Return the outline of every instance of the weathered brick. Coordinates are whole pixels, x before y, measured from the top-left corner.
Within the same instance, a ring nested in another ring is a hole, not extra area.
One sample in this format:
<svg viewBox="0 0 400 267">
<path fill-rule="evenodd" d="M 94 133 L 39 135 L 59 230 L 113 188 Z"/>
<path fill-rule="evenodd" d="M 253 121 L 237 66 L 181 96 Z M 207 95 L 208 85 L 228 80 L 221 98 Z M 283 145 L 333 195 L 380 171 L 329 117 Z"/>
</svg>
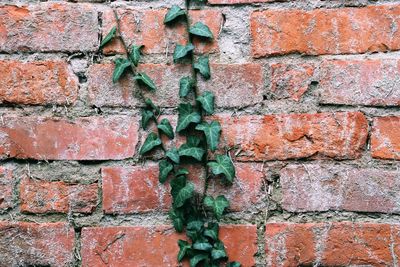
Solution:
<svg viewBox="0 0 400 267">
<path fill-rule="evenodd" d="M 307 63 L 301 64 L 294 64 L 274 63 L 270 65 L 271 76 L 270 77 L 270 89 L 273 94 L 275 99 L 284 99 L 288 98 L 297 101 L 299 101 L 309 88 L 312 82 L 317 79 L 314 76 L 315 68 L 314 64 Z"/>
<path fill-rule="evenodd" d="M 127 45 L 135 44 L 136 45 L 144 45 L 143 52 L 147 54 L 164 54 L 168 52 L 172 52 L 176 43 L 181 44 L 185 44 L 187 40 L 186 26 L 184 21 L 177 22 L 171 27 L 164 25 L 163 21 L 167 11 L 166 9 L 152 10 L 145 10 L 122 8 L 116 9 L 121 22 L 121 29 L 122 35 Z M 214 36 L 214 41 L 210 42 L 202 39 L 201 41 L 196 37 L 193 39 L 196 46 L 196 52 L 201 53 L 217 52 L 219 50 L 217 41 L 223 20 L 221 12 L 216 10 L 191 10 L 190 16 L 193 23 L 200 21 L 207 25 L 210 29 Z M 114 14 L 112 10 L 106 10 L 103 14 L 103 26 L 102 33 L 104 38 L 114 25 L 116 24 Z M 124 51 L 121 41 L 115 39 L 103 48 L 103 53 L 108 54 L 123 53 Z"/>
<path fill-rule="evenodd" d="M 13 170 L 7 167 L 0 166 L 0 211 L 3 210 L 14 207 L 13 206 L 13 187 L 14 185 Z"/>
<path fill-rule="evenodd" d="M 23 159 L 28 158 L 42 160 L 91 160 L 122 159 L 131 157 L 135 154 L 135 149 L 138 139 L 138 121 L 137 117 L 121 116 L 95 117 L 78 118 L 72 121 L 63 118 L 29 117 L 4 116 L 0 130 L 0 157 L 20 158 Z"/>
<path fill-rule="evenodd" d="M 400 13 L 400 5 L 383 5 L 379 6 L 371 6 L 360 8 L 318 9 L 309 11 L 293 9 L 283 10 L 284 9 L 276 10 L 272 9 L 264 11 L 254 11 L 251 17 L 252 55 L 258 57 L 296 53 L 302 53 L 311 55 L 332 54 L 349 54 L 392 50 L 396 50 L 400 49 L 400 32 L 392 30 L 399 26 L 399 22 L 395 19 Z"/>
<path fill-rule="evenodd" d="M 22 212 L 35 213 L 68 213 L 69 211 L 81 213 L 92 213 L 96 207 L 97 203 L 98 188 L 97 183 L 87 185 L 81 184 L 70 185 L 63 182 L 62 181 L 50 182 L 25 178 L 20 182 L 20 208 Z"/>
<path fill-rule="evenodd" d="M 400 64 L 399 60 L 394 60 L 370 59 L 368 60 L 325 60 L 321 66 L 320 89 L 321 90 L 320 103 L 336 104 L 357 105 L 386 106 L 396 106 L 400 105 L 400 86 L 398 85 L 400 78 Z"/>
<path fill-rule="evenodd" d="M 0 223 L 0 266 L 70 266 L 73 264 L 74 236 L 74 230 L 65 223 L 45 223 L 41 224 L 21 222 L 14 223 L 4 221 Z"/>
<path fill-rule="evenodd" d="M 144 227 L 121 227 L 107 227 L 83 228 L 82 233 L 82 266 L 115 266 L 119 265 L 134 266 L 177 266 L 176 256 L 179 249 L 177 243 L 177 239 L 185 239 L 184 234 L 177 234 L 170 226 Z M 241 262 L 243 267 L 249 267 L 255 265 L 254 255 L 257 251 L 257 239 L 256 226 L 252 225 L 227 225 L 220 228 L 220 239 L 225 243 L 228 255 L 231 260 L 235 260 Z M 185 262 L 184 266 L 189 266 Z"/>
<path fill-rule="evenodd" d="M 371 137 L 371 148 L 373 158 L 387 159 L 391 159 L 400 160 L 400 117 L 396 116 L 391 116 L 387 117 L 379 117 L 374 119 Z"/>
<path fill-rule="evenodd" d="M 397 264 L 397 258 L 399 254 L 398 248 L 400 244 L 400 240 L 398 236 L 400 229 L 398 225 L 363 223 L 355 223 L 346 222 L 342 223 L 309 223 L 305 224 L 271 223 L 267 224 L 266 229 L 266 242 L 267 266 L 307 266 L 315 264 L 325 266 L 352 266 L 356 265 L 371 266 L 393 266 Z"/>
<path fill-rule="evenodd" d="M 247 4 L 258 3 L 273 2 L 277 0 L 208 0 L 208 2 L 206 3 L 218 5 L 221 4 L 231 5 L 236 4 Z M 282 0 L 284 1 L 286 0 Z"/>
<path fill-rule="evenodd" d="M 19 6 L 7 5 L 0 7 L 0 52 L 40 51 L 47 52 L 58 51 L 64 52 L 91 51 L 95 51 L 98 47 L 98 25 L 97 12 L 92 5 L 86 4 L 50 3 L 42 3 L 39 5 Z"/>
<path fill-rule="evenodd" d="M 368 168 L 364 169 L 360 169 L 352 167 L 343 167 L 332 165 L 308 164 L 304 165 L 290 165 L 281 170 L 280 177 L 283 198 L 282 205 L 284 209 L 293 212 L 318 211 L 338 210 L 370 212 L 395 213 L 400 213 L 400 198 L 397 193 L 400 189 L 400 172 Z"/>
<path fill-rule="evenodd" d="M 237 147 L 237 158 L 246 161 L 281 160 L 301 158 L 322 158 L 349 159 L 359 157 L 366 143 L 368 132 L 368 123 L 364 115 L 359 112 L 340 112 L 336 113 L 298 114 L 288 114 L 270 115 L 262 116 L 252 115 L 233 117 L 227 114 L 221 114 L 215 117 L 222 123 L 222 146 Z"/>
<path fill-rule="evenodd" d="M 62 61 L 46 61 L 24 62 L 12 60 L 0 60 L 0 103 L 27 104 L 41 105 L 52 104 L 70 104 L 76 101 L 78 90 L 78 84 L 77 79 L 69 69 L 67 63 Z"/>
</svg>

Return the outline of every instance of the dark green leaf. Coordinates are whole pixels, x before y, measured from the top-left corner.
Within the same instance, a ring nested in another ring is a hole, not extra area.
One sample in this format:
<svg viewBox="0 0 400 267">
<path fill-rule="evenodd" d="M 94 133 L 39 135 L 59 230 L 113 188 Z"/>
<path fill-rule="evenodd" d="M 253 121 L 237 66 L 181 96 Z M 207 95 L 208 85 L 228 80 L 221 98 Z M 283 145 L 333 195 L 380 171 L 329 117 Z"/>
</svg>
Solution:
<svg viewBox="0 0 400 267">
<path fill-rule="evenodd" d="M 181 163 L 180 162 L 180 159 L 178 151 L 176 148 L 173 148 L 169 150 L 166 153 L 166 157 L 169 158 L 169 159 L 177 164 Z"/>
<path fill-rule="evenodd" d="M 202 76 L 206 79 L 209 79 L 211 76 L 210 71 L 209 60 L 208 56 L 202 56 L 200 57 L 199 57 L 198 61 L 194 64 L 194 68 L 199 71 Z"/>
<path fill-rule="evenodd" d="M 174 62 L 176 62 L 181 59 L 187 56 L 194 48 L 193 44 L 190 43 L 185 46 L 184 45 L 180 45 L 178 44 L 175 48 L 173 56 Z"/>
<path fill-rule="evenodd" d="M 115 61 L 115 66 L 112 78 L 113 82 L 116 83 L 120 78 L 127 68 L 131 66 L 131 64 L 129 60 L 128 59 L 118 58 Z"/>
<path fill-rule="evenodd" d="M 192 197 L 194 192 L 194 185 L 191 183 L 187 183 L 184 188 L 181 189 L 174 199 L 174 207 L 176 207 L 178 208 L 184 205 L 186 201 Z"/>
<path fill-rule="evenodd" d="M 176 131 L 180 132 L 188 127 L 190 123 L 198 123 L 201 121 L 201 117 L 199 113 L 194 111 L 192 105 L 188 103 L 180 103 L 178 109 L 179 114 L 178 119 Z"/>
<path fill-rule="evenodd" d="M 216 155 L 216 162 L 209 162 L 208 165 L 211 169 L 214 175 L 216 175 L 223 174 L 227 180 L 231 183 L 232 183 L 235 176 L 235 169 L 233 164 L 230 158 L 226 155 Z"/>
<path fill-rule="evenodd" d="M 202 234 L 201 234 L 203 230 L 204 224 L 202 221 L 195 220 L 188 223 L 186 231 L 186 235 L 194 242 L 198 240 L 202 237 Z"/>
<path fill-rule="evenodd" d="M 101 48 L 114 38 L 117 29 L 116 26 L 114 26 L 102 41 L 100 45 L 100 49 Z"/>
<path fill-rule="evenodd" d="M 217 241 L 214 245 L 214 247 L 211 252 L 211 256 L 213 260 L 224 259 L 222 258 L 227 258 L 227 256 L 224 245 L 221 241 Z"/>
<path fill-rule="evenodd" d="M 152 132 L 152 133 L 149 134 L 140 150 L 139 154 L 140 153 L 142 155 L 151 150 L 157 146 L 161 145 L 162 143 L 157 134 L 156 134 Z"/>
<path fill-rule="evenodd" d="M 169 174 L 173 169 L 173 165 L 166 160 L 161 160 L 159 163 L 159 181 L 160 183 L 164 183 L 167 179 Z"/>
<path fill-rule="evenodd" d="M 208 227 L 207 228 L 204 232 L 204 236 L 208 237 L 215 241 L 216 240 L 218 239 L 219 231 L 219 225 L 216 223 L 209 223 Z"/>
<path fill-rule="evenodd" d="M 132 63 L 136 66 L 138 66 L 139 61 L 141 56 L 141 50 L 144 46 L 143 45 L 139 46 L 133 45 L 131 48 L 129 55 L 129 57 Z"/>
<path fill-rule="evenodd" d="M 192 147 L 196 147 L 200 145 L 201 140 L 198 136 L 194 136 L 190 135 L 191 136 L 187 136 L 187 142 L 186 142 L 188 146 Z"/>
<path fill-rule="evenodd" d="M 219 122 L 217 121 L 212 121 L 209 125 L 207 122 L 203 122 L 203 123 L 196 126 L 196 130 L 203 131 L 206 137 L 207 142 L 208 146 L 213 153 L 216 150 L 218 145 L 221 132 L 221 127 Z"/>
<path fill-rule="evenodd" d="M 137 73 L 137 74 L 134 78 L 135 80 L 139 80 L 140 81 L 144 84 L 151 90 L 156 90 L 156 87 L 154 83 L 148 75 L 144 73 Z"/>
<path fill-rule="evenodd" d="M 193 248 L 197 250 L 209 251 L 210 250 L 214 247 L 213 246 L 207 242 L 197 242 L 193 244 Z"/>
<path fill-rule="evenodd" d="M 241 264 L 235 261 L 236 262 L 231 262 L 227 263 L 226 267 L 241 267 Z"/>
<path fill-rule="evenodd" d="M 178 232 L 182 232 L 184 227 L 184 218 L 183 213 L 181 210 L 175 209 L 171 209 L 169 212 L 169 216 L 173 223 L 173 225 L 176 231 Z"/>
<path fill-rule="evenodd" d="M 179 16 L 186 15 L 186 14 L 185 10 L 184 10 L 178 6 L 177 5 L 173 5 L 166 15 L 164 19 L 164 23 L 166 24 L 173 21 L 179 17 Z"/>
<path fill-rule="evenodd" d="M 194 85 L 194 80 L 190 77 L 182 77 L 180 81 L 180 85 L 179 96 L 182 97 L 186 97 L 192 89 Z"/>
<path fill-rule="evenodd" d="M 195 267 L 202 261 L 208 259 L 208 255 L 204 254 L 197 254 L 193 256 L 190 260 L 190 267 Z"/>
<path fill-rule="evenodd" d="M 145 99 L 145 103 L 147 107 L 147 108 L 151 108 L 152 109 L 157 113 L 161 112 L 160 111 L 160 109 L 156 106 L 154 104 L 151 100 L 152 99 L 147 98 Z"/>
<path fill-rule="evenodd" d="M 181 189 L 185 187 L 187 182 L 187 180 L 186 176 L 181 175 L 183 176 L 178 176 L 170 181 L 171 189 L 171 194 L 173 198 L 176 198 Z"/>
<path fill-rule="evenodd" d="M 225 210 L 225 209 L 229 207 L 229 202 L 222 194 L 215 199 L 214 198 L 210 196 L 206 196 L 204 200 L 204 205 L 212 209 L 215 216 L 218 220 L 220 219 Z"/>
<path fill-rule="evenodd" d="M 181 262 L 186 255 L 189 250 L 191 249 L 191 245 L 186 241 L 182 240 L 178 240 L 178 244 L 180 248 L 180 250 L 177 257 L 179 263 L 180 262 Z"/>
<path fill-rule="evenodd" d="M 197 147 L 191 147 L 186 144 L 183 144 L 179 149 L 179 155 L 182 156 L 186 156 L 195 158 L 196 160 L 201 161 L 203 156 L 205 152 L 203 148 Z"/>
<path fill-rule="evenodd" d="M 189 172 L 186 168 L 182 168 L 178 170 L 175 174 L 175 176 L 186 175 L 190 174 L 189 173 Z"/>
<path fill-rule="evenodd" d="M 143 109 L 142 114 L 141 125 L 143 129 L 147 129 L 146 128 L 149 122 L 153 117 L 154 119 L 154 115 L 152 111 L 144 110 Z"/>
<path fill-rule="evenodd" d="M 165 118 L 161 120 L 161 121 L 157 127 L 160 130 L 171 139 L 175 138 L 174 137 L 174 134 L 173 129 L 168 119 Z"/>
<path fill-rule="evenodd" d="M 190 27 L 189 32 L 194 35 L 202 37 L 211 38 L 212 40 L 213 36 L 213 35 L 208 26 L 200 22 L 196 22 L 193 26 Z"/>
<path fill-rule="evenodd" d="M 208 91 L 207 91 L 202 94 L 204 95 L 198 96 L 196 100 L 201 103 L 203 109 L 209 114 L 213 114 L 214 112 L 214 102 L 215 98 L 213 93 Z"/>
</svg>

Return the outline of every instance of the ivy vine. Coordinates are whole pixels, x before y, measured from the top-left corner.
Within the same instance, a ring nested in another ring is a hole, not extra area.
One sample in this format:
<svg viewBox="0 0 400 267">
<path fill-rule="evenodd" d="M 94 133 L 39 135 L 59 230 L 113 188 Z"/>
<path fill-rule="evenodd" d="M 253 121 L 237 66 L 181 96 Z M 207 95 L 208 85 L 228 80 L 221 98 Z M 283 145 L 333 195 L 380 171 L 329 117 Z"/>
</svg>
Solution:
<svg viewBox="0 0 400 267">
<path fill-rule="evenodd" d="M 163 150 L 163 157 L 159 162 L 159 180 L 163 185 L 169 180 L 173 202 L 169 215 L 176 232 L 185 232 L 190 241 L 178 240 L 179 252 L 176 259 L 180 262 L 187 258 L 191 267 L 202 265 L 206 267 L 216 267 L 224 263 L 228 267 L 241 267 L 239 262 L 229 262 L 224 244 L 219 238 L 219 222 L 224 213 L 229 207 L 229 202 L 225 196 L 221 195 L 215 198 L 207 194 L 209 179 L 223 179 L 223 183 L 232 184 L 235 176 L 235 169 L 231 158 L 228 153 L 214 155 L 214 161 L 209 160 L 209 152 L 216 152 L 221 134 L 221 124 L 217 121 L 206 122 L 205 116 L 214 114 L 215 95 L 211 92 L 207 91 L 200 95 L 197 86 L 197 76 L 201 75 L 205 80 L 210 79 L 211 75 L 208 55 L 194 55 L 195 45 L 192 40 L 194 36 L 203 40 L 212 41 L 214 37 L 209 27 L 201 22 L 192 22 L 189 15 L 190 5 L 190 0 L 186 0 L 185 9 L 175 5 L 168 10 L 163 23 L 172 28 L 179 21 L 184 21 L 186 25 L 188 41 L 185 45 L 176 44 L 172 58 L 175 64 L 191 63 L 191 75 L 181 78 L 179 84 L 179 96 L 183 102 L 178 105 L 178 119 L 175 131 L 167 118 L 160 119 L 161 111 L 150 99 L 144 97 L 141 91 L 139 93 L 145 104 L 142 112 L 141 127 L 146 130 L 149 124 L 153 121 L 157 126 L 157 132 L 152 132 L 148 134 L 139 152 L 142 156 L 158 147 Z M 120 28 L 120 21 L 116 10 L 114 10 L 116 24 L 101 42 L 101 48 L 116 37 L 121 41 L 125 51 L 125 57 L 115 59 L 115 66 L 112 79 L 115 84 L 129 68 L 135 80 L 144 85 L 149 91 L 158 90 L 151 78 L 145 73 L 135 72 L 140 60 L 143 45 L 133 45 L 128 47 L 122 36 Z M 203 192 L 197 193 L 192 182 L 188 181 L 189 169 L 182 167 L 182 162 L 195 164 L 202 163 L 206 173 Z M 186 143 L 177 148 L 166 149 L 161 139 L 162 134 L 173 140 L 177 134 L 186 136 Z M 194 95 L 194 100 L 188 99 L 188 95 Z"/>
</svg>

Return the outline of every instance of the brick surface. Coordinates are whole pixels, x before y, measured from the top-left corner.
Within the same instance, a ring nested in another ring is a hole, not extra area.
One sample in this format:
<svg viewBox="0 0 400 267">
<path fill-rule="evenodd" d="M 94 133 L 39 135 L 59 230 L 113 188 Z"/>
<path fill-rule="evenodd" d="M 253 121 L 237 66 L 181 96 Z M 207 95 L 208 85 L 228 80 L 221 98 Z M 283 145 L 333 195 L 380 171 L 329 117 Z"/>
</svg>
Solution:
<svg viewBox="0 0 400 267">
<path fill-rule="evenodd" d="M 245 4 L 260 3 L 273 2 L 277 0 L 208 0 L 208 3 L 211 4 L 219 5 L 220 4 L 232 5 L 237 4 Z"/>
<path fill-rule="evenodd" d="M 10 60 L 0 60 L 0 103 L 27 104 L 43 105 L 48 104 L 70 104 L 76 101 L 78 90 L 78 82 L 76 77 L 68 68 L 67 63 L 62 61 L 51 61 L 25 62 Z"/>
<path fill-rule="evenodd" d="M 342 167 L 333 165 L 309 164 L 302 165 L 289 165 L 280 171 L 280 179 L 283 197 L 282 202 L 282 207 L 286 210 L 293 212 L 318 211 L 338 210 L 370 212 L 400 213 L 400 199 L 397 193 L 400 189 L 400 171 L 388 171 L 379 169 Z"/>
<path fill-rule="evenodd" d="M 21 159 L 28 158 L 42 160 L 93 160 L 120 159 L 132 157 L 135 152 L 135 148 L 138 138 L 138 119 L 134 117 L 122 116 L 95 117 L 79 118 L 72 121 L 64 119 L 37 117 L 32 116 L 28 117 L 4 116 L 3 123 L 0 127 L 0 157 L 21 158 Z"/>
<path fill-rule="evenodd" d="M 0 166 L 0 211 L 3 210 L 14 207 L 13 206 L 13 187 L 14 185 L 13 170 L 7 167 Z"/>
<path fill-rule="evenodd" d="M 0 52 L 37 51 L 49 52 L 56 51 L 66 52 L 83 51 L 95 51 L 98 46 L 98 25 L 97 12 L 91 5 L 85 4 L 51 3 L 42 3 L 39 5 L 20 6 L 6 5 L 0 7 Z"/>
<path fill-rule="evenodd" d="M 379 117 L 374 119 L 371 137 L 371 148 L 373 158 L 386 159 L 391 159 L 400 160 L 400 117 L 396 116 L 391 116 L 387 117 Z"/>
<path fill-rule="evenodd" d="M 44 213 L 68 213 L 69 211 L 81 213 L 91 213 L 95 210 L 97 203 L 98 187 L 97 183 L 86 185 L 70 185 L 60 181 L 56 182 L 50 182 L 25 178 L 20 182 L 20 194 L 21 206 L 20 208 L 22 212 L 35 213 L 41 214 Z"/>
<path fill-rule="evenodd" d="M 164 25 L 163 21 L 167 10 L 162 9 L 150 10 L 145 10 L 122 8 L 117 9 L 118 15 L 121 19 L 121 33 L 128 46 L 132 44 L 145 46 L 143 52 L 147 54 L 164 54 L 168 52 L 173 52 L 176 43 L 183 44 L 187 43 L 187 37 L 185 25 L 183 21 L 178 22 L 170 27 Z M 200 21 L 209 26 L 214 36 L 214 39 L 218 40 L 219 33 L 223 20 L 221 12 L 216 10 L 194 10 L 190 12 L 191 19 L 193 23 Z M 196 52 L 201 53 L 218 52 L 218 41 L 211 42 L 203 40 L 201 41 L 195 37 L 194 42 L 196 46 Z M 103 25 L 102 33 L 103 39 L 115 24 L 116 24 L 114 14 L 111 10 L 106 10 L 102 15 Z M 123 53 L 124 51 L 122 44 L 119 40 L 113 40 L 111 43 L 104 47 L 103 52 L 107 54 Z"/>
<path fill-rule="evenodd" d="M 70 266 L 73 262 L 74 230 L 64 223 L 45 223 L 41 224 L 21 222 L 16 223 L 4 222 L 0 222 L 0 266 Z"/>
<path fill-rule="evenodd" d="M 265 241 L 266 239 L 267 266 L 300 266 L 317 264 L 325 266 L 352 266 L 356 265 L 369 266 L 390 266 L 397 265 L 397 259 L 399 255 L 399 250 L 400 240 L 398 236 L 400 229 L 398 225 L 363 223 L 345 223 L 309 223 L 305 224 L 271 223 L 267 224 Z"/>
<path fill-rule="evenodd" d="M 380 6 L 372 6 L 361 8 L 317 9 L 309 11 L 294 9 L 279 9 L 253 12 L 251 18 L 252 54 L 255 57 L 290 54 L 291 53 L 299 53 L 311 55 L 334 54 L 348 54 L 383 51 L 397 50 L 400 49 L 400 32 L 392 30 L 399 26 L 399 22 L 396 18 L 400 13 L 400 5 L 382 5 Z"/>
<path fill-rule="evenodd" d="M 177 239 L 185 239 L 184 235 L 175 233 L 175 231 L 168 226 L 146 227 L 136 226 L 138 227 L 107 227 L 83 228 L 82 233 L 82 266 L 117 266 L 121 265 L 148 266 L 177 266 L 176 256 L 178 252 Z M 228 255 L 231 260 L 241 261 L 243 267 L 249 267 L 255 264 L 253 256 L 257 251 L 257 240 L 256 227 L 251 225 L 227 225 L 220 228 L 220 238 L 225 243 Z"/>
<path fill-rule="evenodd" d="M 237 147 L 237 159 L 249 161 L 254 160 L 258 161 L 269 160 L 281 160 L 301 158 L 323 158 L 346 159 L 355 158 L 359 157 L 366 143 L 368 132 L 368 124 L 364 115 L 359 112 L 343 112 L 338 113 L 296 114 L 286 114 L 259 116 L 251 115 L 246 116 L 232 117 L 227 114 L 222 114 L 215 117 L 221 122 L 223 130 L 222 141 L 222 146 Z"/>
</svg>

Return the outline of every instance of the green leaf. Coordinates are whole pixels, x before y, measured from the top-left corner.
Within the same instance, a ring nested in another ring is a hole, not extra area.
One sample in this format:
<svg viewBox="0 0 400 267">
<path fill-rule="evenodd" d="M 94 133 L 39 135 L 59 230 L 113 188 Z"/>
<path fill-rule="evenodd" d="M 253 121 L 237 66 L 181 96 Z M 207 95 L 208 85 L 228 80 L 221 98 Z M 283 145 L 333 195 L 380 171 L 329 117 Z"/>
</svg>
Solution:
<svg viewBox="0 0 400 267">
<path fill-rule="evenodd" d="M 167 179 L 169 174 L 173 169 L 174 168 L 172 164 L 166 160 L 161 160 L 159 163 L 159 182 L 164 184 Z"/>
<path fill-rule="evenodd" d="M 208 56 L 202 56 L 200 57 L 199 57 L 197 62 L 194 64 L 194 68 L 199 71 L 202 76 L 206 79 L 209 79 L 211 76 L 210 71 L 209 60 Z"/>
<path fill-rule="evenodd" d="M 201 103 L 203 110 L 205 110 L 207 114 L 213 114 L 214 112 L 214 102 L 215 98 L 213 93 L 208 91 L 207 91 L 202 94 L 204 95 L 198 96 L 196 100 Z"/>
<path fill-rule="evenodd" d="M 231 183 L 232 183 L 235 176 L 235 168 L 230 158 L 226 155 L 216 155 L 216 162 L 209 162 L 208 165 L 211 169 L 214 175 L 216 175 L 223 174 L 227 180 Z"/>
<path fill-rule="evenodd" d="M 206 196 L 204 200 L 204 205 L 212 209 L 215 216 L 218 220 L 220 219 L 225 210 L 225 209 L 229 207 L 229 201 L 223 195 L 219 195 L 214 201 L 214 198 L 210 196 Z"/>
<path fill-rule="evenodd" d="M 187 156 L 195 158 L 196 160 L 201 161 L 203 156 L 205 152 L 203 148 L 197 147 L 191 147 L 186 144 L 183 144 L 179 149 L 179 155 L 182 156 Z"/>
<path fill-rule="evenodd" d="M 146 154 L 145 153 L 150 151 L 157 146 L 161 145 L 162 143 L 157 134 L 156 134 L 152 132 L 147 137 L 143 145 L 140 150 L 140 155 Z"/>
<path fill-rule="evenodd" d="M 171 194 L 173 198 L 176 198 L 181 189 L 185 187 L 187 183 L 187 179 L 185 175 L 184 177 L 182 174 L 182 176 L 178 176 L 170 181 L 171 190 Z"/>
<path fill-rule="evenodd" d="M 165 16 L 164 20 L 164 24 L 170 23 L 171 22 L 178 18 L 179 16 L 186 15 L 186 11 L 178 6 L 174 4 Z"/>
<path fill-rule="evenodd" d="M 194 35 L 202 37 L 211 38 L 212 40 L 213 36 L 213 35 L 208 26 L 200 22 L 196 22 L 193 26 L 190 27 L 189 32 Z"/>
<path fill-rule="evenodd" d="M 173 225 L 176 231 L 180 233 L 181 232 L 183 231 L 184 225 L 184 218 L 183 213 L 181 210 L 175 209 L 171 209 L 169 212 L 169 216 L 173 223 Z"/>
<path fill-rule="evenodd" d="M 196 220 L 188 223 L 186 230 L 186 235 L 194 242 L 200 239 L 202 231 L 203 231 L 204 224 L 202 221 Z"/>
<path fill-rule="evenodd" d="M 207 242 L 197 242 L 193 244 L 193 248 L 197 250 L 208 251 L 212 249 L 213 247 L 212 245 Z"/>
<path fill-rule="evenodd" d="M 227 258 L 227 254 L 225 250 L 224 244 L 220 241 L 217 241 L 214 245 L 214 247 L 211 252 L 211 256 L 213 260 L 217 260 L 225 258 Z"/>
<path fill-rule="evenodd" d="M 101 48 L 114 38 L 117 29 L 115 25 L 109 32 L 106 36 L 102 41 L 100 45 L 100 49 Z"/>
<path fill-rule="evenodd" d="M 179 263 L 180 262 L 181 262 L 185 256 L 186 256 L 188 251 L 191 249 L 191 245 L 186 241 L 182 240 L 178 240 L 178 244 L 180 248 L 180 250 L 177 257 Z"/>
<path fill-rule="evenodd" d="M 178 193 L 174 199 L 174 204 L 173 202 L 174 207 L 178 208 L 184 205 L 186 201 L 192 197 L 194 192 L 194 185 L 191 183 L 187 183 Z"/>
<path fill-rule="evenodd" d="M 137 73 L 137 75 L 133 77 L 135 78 L 133 79 L 140 81 L 144 84 L 151 90 L 156 90 L 156 87 L 154 83 L 148 75 L 144 73 Z"/>
<path fill-rule="evenodd" d="M 155 106 L 151 99 L 147 98 L 145 99 L 145 103 L 147 107 L 148 108 L 149 108 L 153 109 L 156 113 L 160 113 L 160 110 L 158 106 L 157 108 L 156 104 Z"/>
<path fill-rule="evenodd" d="M 166 157 L 169 158 L 169 159 L 177 164 L 181 163 L 180 162 L 180 159 L 178 151 L 176 148 L 173 148 L 169 150 L 166 153 Z"/>
<path fill-rule="evenodd" d="M 179 114 L 178 119 L 176 131 L 180 132 L 188 127 L 190 123 L 198 123 L 201 121 L 201 117 L 199 113 L 194 111 L 192 105 L 188 103 L 180 103 L 178 109 Z"/>
<path fill-rule="evenodd" d="M 115 66 L 112 78 L 114 84 L 115 83 L 120 79 L 120 78 L 127 68 L 131 66 L 131 64 L 129 60 L 128 59 L 118 58 L 115 61 Z"/>
<path fill-rule="evenodd" d="M 152 111 L 144 110 L 142 112 L 141 127 L 144 129 L 146 129 L 150 120 L 155 117 L 154 116 L 154 115 Z"/>
<path fill-rule="evenodd" d="M 241 264 L 235 261 L 233 262 L 231 262 L 227 263 L 226 267 L 241 267 Z"/>
<path fill-rule="evenodd" d="M 186 140 L 187 145 L 191 147 L 195 147 L 199 146 L 199 145 L 201 141 L 201 140 L 198 136 L 190 135 L 191 136 L 187 136 L 187 142 Z"/>
<path fill-rule="evenodd" d="M 180 83 L 179 96 L 182 97 L 186 97 L 192 89 L 194 85 L 194 80 L 190 77 L 183 77 L 182 79 L 181 77 Z"/>
<path fill-rule="evenodd" d="M 204 236 L 208 237 L 215 241 L 216 240 L 218 239 L 219 231 L 219 227 L 218 223 L 209 223 L 207 229 L 203 232 Z"/>
<path fill-rule="evenodd" d="M 193 44 L 190 43 L 185 46 L 184 45 L 180 45 L 178 44 L 175 48 L 173 56 L 174 62 L 176 62 L 181 59 L 187 56 L 194 48 Z"/>
<path fill-rule="evenodd" d="M 204 254 L 197 254 L 191 258 L 190 261 L 190 267 L 195 267 L 202 261 L 208 259 L 208 255 Z"/>
<path fill-rule="evenodd" d="M 160 130 L 171 139 L 175 138 L 174 137 L 174 134 L 173 129 L 168 119 L 165 118 L 161 120 L 161 121 L 157 127 Z"/>
<path fill-rule="evenodd" d="M 219 142 L 221 131 L 221 126 L 219 122 L 217 121 L 212 121 L 209 125 L 207 122 L 203 122 L 203 123 L 196 126 L 196 130 L 203 131 L 206 137 L 207 142 L 208 146 L 213 153 L 217 148 Z"/>
<path fill-rule="evenodd" d="M 133 45 L 131 48 L 129 55 L 129 57 L 132 63 L 136 66 L 138 66 L 139 61 L 141 56 L 141 49 L 145 46 L 141 45 L 139 46 Z"/>
<path fill-rule="evenodd" d="M 175 174 L 175 176 L 186 175 L 190 174 L 189 173 L 189 172 L 186 168 L 182 168 L 178 170 Z"/>
</svg>

